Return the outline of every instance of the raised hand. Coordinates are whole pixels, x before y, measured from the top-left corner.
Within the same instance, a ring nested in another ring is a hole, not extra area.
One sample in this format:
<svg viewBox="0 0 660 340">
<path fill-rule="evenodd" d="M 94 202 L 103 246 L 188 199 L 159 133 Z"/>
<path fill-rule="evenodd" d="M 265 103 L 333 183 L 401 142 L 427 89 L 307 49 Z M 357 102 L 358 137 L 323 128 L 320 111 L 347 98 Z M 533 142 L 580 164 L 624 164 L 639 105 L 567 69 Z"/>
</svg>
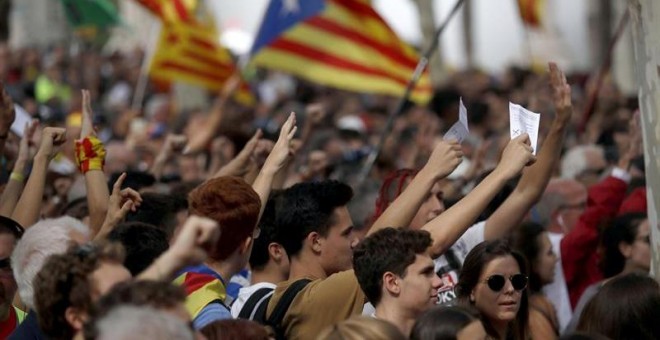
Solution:
<svg viewBox="0 0 660 340">
<path fill-rule="evenodd" d="M 47 127 L 42 130 L 41 142 L 37 152 L 37 156 L 41 156 L 45 157 L 49 160 L 53 158 L 57 153 L 59 151 L 59 147 L 66 142 L 66 130 L 63 128 L 51 127 Z"/>
<path fill-rule="evenodd" d="M 17 162 L 27 162 L 31 160 L 34 155 L 35 150 L 31 152 L 31 148 L 33 147 L 33 138 L 39 125 L 39 120 L 33 120 L 25 125 L 23 136 L 20 141 L 18 153 Z"/>
<path fill-rule="evenodd" d="M 295 113 L 291 111 L 291 114 L 282 126 L 278 139 L 273 147 L 273 148 L 264 165 L 264 169 L 266 167 L 275 172 L 282 168 L 293 154 L 294 152 L 294 146 L 292 142 L 297 130 Z"/>
<path fill-rule="evenodd" d="M 523 134 L 511 140 L 504 149 L 502 156 L 495 170 L 496 171 L 501 171 L 508 178 L 512 178 L 519 174 L 526 165 L 531 165 L 536 161 L 528 134 Z"/>
<path fill-rule="evenodd" d="M 449 140 L 447 141 L 439 141 L 436 145 L 427 162 L 423 169 L 423 171 L 432 173 L 436 180 L 442 179 L 450 174 L 461 163 L 463 156 L 462 147 L 456 140 Z"/>
<path fill-rule="evenodd" d="M 243 176 L 249 171 L 251 158 L 257 146 L 259 141 L 263 134 L 261 130 L 257 130 L 257 131 L 249 141 L 245 145 L 235 158 L 233 159 L 219 170 L 213 177 L 230 176 L 230 175 L 237 176 Z"/>
<path fill-rule="evenodd" d="M 222 88 L 220 93 L 220 97 L 224 99 L 228 99 L 229 98 L 237 91 L 240 86 L 241 82 L 241 78 L 240 73 L 237 72 L 227 79 Z"/>
<path fill-rule="evenodd" d="M 141 195 L 136 191 L 130 188 L 121 189 L 123 183 L 127 176 L 127 173 L 122 173 L 114 183 L 112 193 L 109 198 L 108 204 L 108 208 L 105 220 L 97 236 L 97 238 L 105 237 L 116 225 L 122 221 L 130 211 L 136 211 L 142 202 Z"/>
<path fill-rule="evenodd" d="M 257 167 L 260 168 L 264 165 L 265 161 L 271 152 L 275 144 L 275 143 L 269 140 L 265 139 L 258 140 L 258 142 L 251 156 L 252 163 L 253 161 Z"/>
<path fill-rule="evenodd" d="M 552 91 L 554 105 L 556 109 L 556 119 L 566 123 L 570 121 L 573 110 L 571 100 L 571 88 L 563 72 L 558 67 L 556 63 L 549 63 L 550 79 L 550 84 Z"/>
<path fill-rule="evenodd" d="M 91 105 L 91 96 L 89 90 L 85 89 L 81 90 L 82 96 L 82 123 L 80 137 L 81 139 L 90 136 L 95 136 L 96 134 L 93 125 L 93 118 L 94 114 Z"/>
<path fill-rule="evenodd" d="M 175 241 L 168 252 L 170 252 L 174 262 L 181 266 L 195 265 L 205 260 L 208 252 L 212 250 L 220 236 L 221 232 L 218 223 L 213 220 L 206 218 L 192 215 L 187 219 Z"/>
</svg>

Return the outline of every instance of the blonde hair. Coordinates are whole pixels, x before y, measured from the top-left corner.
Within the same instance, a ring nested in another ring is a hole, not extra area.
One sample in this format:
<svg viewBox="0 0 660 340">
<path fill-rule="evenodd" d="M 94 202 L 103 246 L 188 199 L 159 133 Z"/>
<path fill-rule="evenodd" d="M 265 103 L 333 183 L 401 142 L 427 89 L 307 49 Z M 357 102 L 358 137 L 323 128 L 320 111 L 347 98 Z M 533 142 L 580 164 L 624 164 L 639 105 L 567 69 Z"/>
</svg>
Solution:
<svg viewBox="0 0 660 340">
<path fill-rule="evenodd" d="M 342 321 L 325 329 L 317 338 L 317 340 L 360 340 L 364 339 L 385 340 L 404 340 L 406 338 L 397 327 L 390 323 L 379 319 L 368 317 L 361 316 Z"/>
</svg>

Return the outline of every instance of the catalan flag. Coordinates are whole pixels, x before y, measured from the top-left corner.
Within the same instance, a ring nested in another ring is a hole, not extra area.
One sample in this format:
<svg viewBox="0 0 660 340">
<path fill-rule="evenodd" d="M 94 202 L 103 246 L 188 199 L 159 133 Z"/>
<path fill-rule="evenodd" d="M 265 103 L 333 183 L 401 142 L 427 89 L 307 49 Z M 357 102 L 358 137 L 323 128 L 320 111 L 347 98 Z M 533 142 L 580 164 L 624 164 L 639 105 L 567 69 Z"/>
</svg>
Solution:
<svg viewBox="0 0 660 340">
<path fill-rule="evenodd" d="M 149 74 L 155 79 L 167 81 L 183 81 L 217 91 L 236 70 L 233 60 L 228 50 L 219 45 L 219 35 L 212 20 L 198 20 L 193 12 L 197 1 L 189 0 L 138 0 L 138 2 L 160 17 L 163 22 L 157 48 L 150 63 Z M 234 98 L 242 104 L 251 105 L 256 101 L 247 84 L 242 83 Z"/>
<path fill-rule="evenodd" d="M 203 265 L 188 268 L 174 280 L 174 284 L 181 287 L 185 290 L 186 296 L 185 307 L 193 319 L 202 311 L 202 309 L 212 302 L 221 301 L 224 303 L 226 296 L 226 291 L 224 283 L 221 277 L 209 268 Z"/>
<path fill-rule="evenodd" d="M 527 26 L 537 28 L 542 25 L 542 17 L 543 7 L 546 1 L 542 0 L 518 0 L 518 5 L 522 21 Z"/>
<path fill-rule="evenodd" d="M 412 48 L 400 40 L 370 5 L 368 1 L 360 0 L 271 0 L 251 52 L 253 65 L 285 71 L 318 83 L 353 91 L 377 93 L 402 96 L 418 61 L 418 55 Z M 432 89 L 427 71 L 421 78 L 412 94 L 411 99 L 424 104 L 431 97 Z"/>
<path fill-rule="evenodd" d="M 140 4 L 149 10 L 155 15 L 159 17 L 165 23 L 185 21 L 194 21 L 195 16 L 194 14 L 197 7 L 197 0 L 135 0 Z"/>
</svg>

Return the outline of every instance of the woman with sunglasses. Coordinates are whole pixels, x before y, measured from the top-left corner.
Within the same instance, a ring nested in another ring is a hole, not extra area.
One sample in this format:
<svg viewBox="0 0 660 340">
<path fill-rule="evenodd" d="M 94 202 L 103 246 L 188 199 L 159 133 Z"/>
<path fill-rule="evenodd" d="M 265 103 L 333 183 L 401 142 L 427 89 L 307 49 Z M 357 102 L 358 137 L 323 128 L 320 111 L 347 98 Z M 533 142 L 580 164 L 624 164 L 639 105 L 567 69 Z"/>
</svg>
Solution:
<svg viewBox="0 0 660 340">
<path fill-rule="evenodd" d="M 585 307 L 610 279 L 632 273 L 642 273 L 648 275 L 650 268 L 650 226 L 646 213 L 630 213 L 620 216 L 613 220 L 609 227 L 604 229 L 601 238 L 602 250 L 602 258 L 599 266 L 605 279 L 590 286 L 585 290 L 576 307 L 572 318 L 565 331 L 569 332 L 574 331 Z"/>
<path fill-rule="evenodd" d="M 545 296 L 541 290 L 543 286 L 554 282 L 555 268 L 559 259 L 553 250 L 552 244 L 545 228 L 538 223 L 526 222 L 521 225 L 513 235 L 512 245 L 514 249 L 524 255 L 527 260 L 529 276 L 529 305 L 530 309 L 529 320 L 529 331 L 532 339 L 556 339 L 559 335 L 559 323 L 555 309 L 551 301 Z"/>
<path fill-rule="evenodd" d="M 460 302 L 475 308 L 481 313 L 481 317 L 484 327 L 490 338 L 495 339 L 504 339 L 523 340 L 527 338 L 528 311 L 528 299 L 526 291 L 528 280 L 525 260 L 523 256 L 516 252 L 512 251 L 506 242 L 501 240 L 480 242 L 466 257 L 456 288 L 456 293 Z"/>
</svg>

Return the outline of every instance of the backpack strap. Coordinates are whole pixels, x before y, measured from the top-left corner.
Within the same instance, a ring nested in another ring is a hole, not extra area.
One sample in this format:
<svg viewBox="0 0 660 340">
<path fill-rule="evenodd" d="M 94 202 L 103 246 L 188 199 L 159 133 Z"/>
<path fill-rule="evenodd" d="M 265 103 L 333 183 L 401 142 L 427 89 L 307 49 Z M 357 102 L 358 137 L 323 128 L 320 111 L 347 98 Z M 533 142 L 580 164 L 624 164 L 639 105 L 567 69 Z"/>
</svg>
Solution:
<svg viewBox="0 0 660 340">
<path fill-rule="evenodd" d="M 284 317 L 293 301 L 299 292 L 312 281 L 309 279 L 300 279 L 302 280 L 295 281 L 284 293 L 278 302 L 270 316 L 267 320 L 267 324 L 274 328 L 276 334 L 276 339 L 284 339 L 284 330 L 281 325 Z"/>
<path fill-rule="evenodd" d="M 250 320 L 254 320 L 255 315 L 262 305 L 264 305 L 264 301 L 266 301 L 265 305 L 267 305 L 268 300 L 266 299 L 272 295 L 275 289 L 271 288 L 265 287 L 255 291 L 252 295 L 248 298 L 238 314 L 238 318 L 246 319 Z"/>
</svg>

